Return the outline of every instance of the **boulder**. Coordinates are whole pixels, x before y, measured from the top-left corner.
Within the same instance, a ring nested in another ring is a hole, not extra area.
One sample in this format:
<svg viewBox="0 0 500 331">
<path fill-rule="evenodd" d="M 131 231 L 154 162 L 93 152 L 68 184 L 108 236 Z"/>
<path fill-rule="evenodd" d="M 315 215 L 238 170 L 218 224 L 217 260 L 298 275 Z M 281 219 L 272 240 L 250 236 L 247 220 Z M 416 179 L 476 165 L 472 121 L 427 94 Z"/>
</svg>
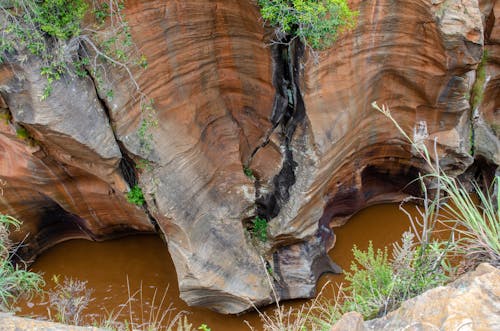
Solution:
<svg viewBox="0 0 500 331">
<path fill-rule="evenodd" d="M 367 330 L 487 330 L 496 330 L 500 329 L 500 283 L 500 270 L 488 264 L 481 264 L 472 272 L 468 273 L 446 286 L 442 286 L 428 291 L 421 295 L 407 301 L 397 310 L 382 318 L 369 321 L 365 323 Z"/>
<path fill-rule="evenodd" d="M 93 327 L 83 327 L 63 324 L 46 321 L 37 320 L 26 318 L 17 317 L 7 313 L 0 313 L 0 323 L 2 331 L 21 331 L 25 330 L 50 331 L 103 331 L 104 329 Z"/>
</svg>

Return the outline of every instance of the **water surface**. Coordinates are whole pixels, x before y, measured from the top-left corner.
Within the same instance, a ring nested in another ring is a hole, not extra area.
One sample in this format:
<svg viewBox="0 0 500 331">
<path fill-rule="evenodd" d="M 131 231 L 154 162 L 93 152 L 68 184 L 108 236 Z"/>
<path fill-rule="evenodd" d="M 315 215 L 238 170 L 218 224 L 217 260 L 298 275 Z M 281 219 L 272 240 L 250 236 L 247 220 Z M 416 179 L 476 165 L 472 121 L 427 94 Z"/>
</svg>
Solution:
<svg viewBox="0 0 500 331">
<path fill-rule="evenodd" d="M 205 322 L 213 331 L 224 330 L 231 331 L 248 329 L 244 322 L 246 320 L 258 330 L 261 328 L 258 314 L 254 312 L 238 316 L 221 315 L 206 309 L 188 307 L 179 297 L 176 273 L 166 245 L 157 235 L 140 235 L 98 243 L 82 240 L 73 240 L 59 244 L 43 253 L 32 266 L 33 271 L 42 272 L 48 282 L 47 289 L 54 285 L 50 280 L 53 274 L 88 281 L 88 287 L 94 289 L 93 295 L 95 299 L 84 313 L 97 320 L 101 319 L 113 312 L 122 311 L 129 319 L 129 305 L 123 305 L 128 302 L 129 295 L 142 288 L 142 301 L 139 294 L 131 304 L 133 317 L 146 321 L 150 319 L 150 307 L 153 300 L 158 307 L 165 290 L 169 289 L 163 307 L 167 307 L 171 303 L 176 312 L 185 311 L 189 313 L 188 318 L 196 327 Z M 343 268 L 348 270 L 352 259 L 351 249 L 354 244 L 364 250 L 371 239 L 376 248 L 382 248 L 400 239 L 402 233 L 409 228 L 409 222 L 405 214 L 400 211 L 397 203 L 369 207 L 354 215 L 347 224 L 334 230 L 337 236 L 336 246 L 328 253 L 332 259 Z M 46 300 L 35 300 L 25 305 L 20 313 L 26 315 L 48 317 Z M 335 286 L 345 280 L 342 275 L 324 275 L 319 282 L 319 287 L 329 280 Z M 322 293 L 327 297 L 332 297 L 335 291 L 328 289 Z M 298 306 L 306 300 L 286 304 Z"/>
</svg>

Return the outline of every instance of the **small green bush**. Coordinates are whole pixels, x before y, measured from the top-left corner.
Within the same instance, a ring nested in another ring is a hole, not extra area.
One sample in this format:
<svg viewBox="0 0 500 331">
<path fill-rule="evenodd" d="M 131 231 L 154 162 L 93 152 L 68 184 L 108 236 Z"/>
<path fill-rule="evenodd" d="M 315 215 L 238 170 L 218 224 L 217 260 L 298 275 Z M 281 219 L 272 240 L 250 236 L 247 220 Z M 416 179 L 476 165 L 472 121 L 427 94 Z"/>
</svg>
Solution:
<svg viewBox="0 0 500 331">
<path fill-rule="evenodd" d="M 141 188 L 137 185 L 135 185 L 135 186 L 131 188 L 126 197 L 127 197 L 127 201 L 136 205 L 141 206 L 145 203 L 145 199 Z"/>
<path fill-rule="evenodd" d="M 33 1 L 27 2 L 32 6 L 33 14 L 32 18 L 34 23 L 38 24 L 41 30 L 45 32 L 49 35 L 62 40 L 67 40 L 80 33 L 80 26 L 84 15 L 88 7 L 87 3 L 82 0 L 45 0 L 43 1 Z"/>
<path fill-rule="evenodd" d="M 134 99 L 138 98 L 143 118 L 138 133 L 142 154 L 148 154 L 152 148 L 153 136 L 148 131 L 157 125 L 156 114 L 153 105 L 153 100 L 146 95 L 134 76 L 134 67 L 147 68 L 148 64 L 147 59 L 133 43 L 131 30 L 124 16 L 124 2 L 120 0 L 101 0 L 89 2 L 85 0 L 10 0 L 5 9 L 0 6 L 4 18 L 1 23 L 3 33 L 0 39 L 0 65 L 5 61 L 17 61 L 30 53 L 41 61 L 40 73 L 47 81 L 39 96 L 41 101 L 48 100 L 54 89 L 54 82 L 64 79 L 92 76 L 98 92 L 109 102 L 114 98 L 113 83 L 108 72 L 110 66 L 117 67 L 126 73 L 135 87 Z M 83 25 L 86 14 L 85 24 L 94 23 L 91 27 Z M 88 10 L 90 2 L 93 10 Z M 16 53 L 25 55 L 15 57 Z"/>
<path fill-rule="evenodd" d="M 371 242 L 366 251 L 361 251 L 355 245 L 353 248 L 354 260 L 351 265 L 350 272 L 345 272 L 346 280 L 351 283 L 346 288 L 346 300 L 343 307 L 343 312 L 354 311 L 359 312 L 367 319 L 383 316 L 388 312 L 397 309 L 403 301 L 419 295 L 427 290 L 446 283 L 449 279 L 448 274 L 451 269 L 447 263 L 448 247 L 447 243 L 436 241 L 424 245 L 414 243 L 414 234 L 410 232 L 405 232 L 402 237 L 402 245 L 394 244 L 392 259 L 388 258 L 387 246 L 383 251 L 379 249 L 375 251 Z"/>
<path fill-rule="evenodd" d="M 251 232 L 254 238 L 256 238 L 262 242 L 267 242 L 268 238 L 267 232 L 268 224 L 266 220 L 258 216 L 257 216 L 252 220 L 252 225 Z"/>
<path fill-rule="evenodd" d="M 24 140 L 29 138 L 29 134 L 27 130 L 23 127 L 20 127 L 16 129 L 16 136 L 20 139 Z"/>
<path fill-rule="evenodd" d="M 346 0 L 258 0 L 262 17 L 277 29 L 278 40 L 287 35 L 300 38 L 302 42 L 310 46 L 314 49 L 322 49 L 331 45 L 335 40 L 338 34 L 354 27 L 357 13 L 350 10 Z"/>
<path fill-rule="evenodd" d="M 245 175 L 245 176 L 251 179 L 254 179 L 254 175 L 252 170 L 249 168 L 245 166 L 243 167 L 243 171 Z"/>
<path fill-rule="evenodd" d="M 365 252 L 360 250 L 355 246 L 353 247 L 354 261 L 351 265 L 350 272 L 345 273 L 346 280 L 351 284 L 346 288 L 350 295 L 344 306 L 346 311 L 356 311 L 362 314 L 366 318 L 371 318 L 376 317 L 381 309 L 387 307 L 391 298 L 391 294 L 395 285 L 393 280 L 394 274 L 388 259 L 387 247 L 384 251 L 379 249 L 375 252 L 371 240 L 368 248 Z"/>
</svg>

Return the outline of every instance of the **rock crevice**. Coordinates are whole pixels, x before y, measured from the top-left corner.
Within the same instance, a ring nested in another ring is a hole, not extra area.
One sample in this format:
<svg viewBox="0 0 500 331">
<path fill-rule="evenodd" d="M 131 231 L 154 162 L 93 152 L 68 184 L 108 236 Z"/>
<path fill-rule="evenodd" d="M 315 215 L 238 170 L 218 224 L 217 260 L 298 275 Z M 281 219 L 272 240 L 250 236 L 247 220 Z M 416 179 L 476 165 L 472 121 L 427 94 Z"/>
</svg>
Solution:
<svg viewBox="0 0 500 331">
<path fill-rule="evenodd" d="M 291 145 L 292 139 L 298 124 L 303 122 L 305 115 L 305 107 L 300 89 L 300 65 L 303 53 L 303 45 L 297 38 L 292 41 L 286 39 L 283 42 L 273 46 L 272 54 L 274 66 L 273 83 L 276 90 L 270 120 L 272 124 L 272 130 L 270 134 L 267 134 L 266 141 L 264 145 L 268 143 L 272 134 L 276 133 L 276 129 L 279 128 L 278 139 L 280 148 L 282 155 L 282 164 L 278 174 L 273 177 L 270 192 L 260 192 L 257 187 L 257 196 L 256 200 L 257 214 L 267 220 L 275 218 L 279 213 L 281 208 L 289 199 L 289 191 L 291 186 L 295 184 L 295 169 L 298 165 L 294 160 Z M 252 154 L 254 155 L 258 150 L 257 148 Z"/>
</svg>

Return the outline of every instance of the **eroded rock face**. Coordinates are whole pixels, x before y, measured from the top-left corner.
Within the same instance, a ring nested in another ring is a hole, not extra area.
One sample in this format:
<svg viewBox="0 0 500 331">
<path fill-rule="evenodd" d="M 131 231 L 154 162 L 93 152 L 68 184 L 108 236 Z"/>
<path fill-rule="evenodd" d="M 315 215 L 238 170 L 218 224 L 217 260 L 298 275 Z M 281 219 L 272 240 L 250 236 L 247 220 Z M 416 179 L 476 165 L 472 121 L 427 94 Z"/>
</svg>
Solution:
<svg viewBox="0 0 500 331">
<path fill-rule="evenodd" d="M 267 45 L 273 31 L 263 26 L 254 1 L 128 1 L 125 11 L 136 44 L 148 60 L 148 69 L 135 77 L 145 93 L 154 100 L 158 127 L 149 127 L 150 148 L 145 149 L 138 133 L 144 115 L 127 74 L 113 67 L 108 70 L 115 84 L 113 101 L 106 100 L 88 79 L 61 81 L 50 98 L 40 103 L 39 94 L 44 84 L 33 58 L 25 65 L 11 58 L 13 66 L 1 66 L 0 90 L 12 119 L 3 126 L 0 165 L 0 178 L 7 182 L 0 210 L 22 218 L 32 234 L 48 232 L 46 243 L 31 245 L 36 251 L 58 240 L 78 236 L 103 238 L 117 231 L 152 231 L 145 212 L 127 203 L 122 195 L 136 179 L 146 194 L 147 208 L 165 235 L 177 271 L 181 296 L 188 304 L 208 307 L 223 313 L 237 313 L 274 300 L 266 272 L 272 269 L 273 281 L 281 299 L 313 296 L 316 280 L 322 272 L 337 270 L 325 254 L 335 241 L 330 227 L 339 225 L 360 208 L 379 202 L 400 200 L 409 193 L 418 193 L 412 186 L 402 190 L 424 167 L 389 121 L 369 107 L 373 101 L 389 106 L 404 129 L 432 140 L 436 136 L 442 165 L 460 174 L 472 163 L 470 134 L 471 118 L 469 95 L 483 51 L 485 29 L 495 10 L 492 1 L 455 0 L 441 1 L 352 1 L 351 6 L 360 11 L 357 29 L 340 37 L 333 47 L 319 54 L 317 64 L 298 43 L 288 47 Z M 256 214 L 268 220 L 268 241 L 253 240 L 246 228 Z M 77 225 L 68 230 L 48 227 L 43 219 L 57 214 Z M 23 125 L 39 144 L 32 147 L 14 136 L 14 125 Z M 479 109 L 490 124 L 496 120 L 496 104 Z M 141 171 L 131 169 L 131 160 L 150 163 Z M 498 92 L 498 87 L 490 86 L 484 104 L 491 105 L 490 95 Z M 493 41 L 496 29 L 491 28 L 487 38 Z M 253 176 L 245 176 L 243 168 L 251 169 Z M 87 123 L 95 123 L 88 132 Z"/>
<path fill-rule="evenodd" d="M 52 95 L 43 102 L 41 97 L 47 81 L 40 75 L 41 61 L 32 55 L 24 57 L 20 54 L 9 54 L 8 63 L 0 67 L 0 91 L 2 95 L 0 134 L 0 212 L 12 215 L 23 221 L 22 230 L 13 234 L 18 241 L 28 240 L 21 252 L 24 258 L 30 259 L 60 241 L 77 238 L 102 240 L 137 232 L 153 232 L 154 228 L 144 211 L 126 202 L 125 195 L 128 185 L 122 170 L 124 161 L 105 111 L 97 97 L 94 85 L 90 78 L 65 77 L 61 80 L 54 82 Z"/>
</svg>

